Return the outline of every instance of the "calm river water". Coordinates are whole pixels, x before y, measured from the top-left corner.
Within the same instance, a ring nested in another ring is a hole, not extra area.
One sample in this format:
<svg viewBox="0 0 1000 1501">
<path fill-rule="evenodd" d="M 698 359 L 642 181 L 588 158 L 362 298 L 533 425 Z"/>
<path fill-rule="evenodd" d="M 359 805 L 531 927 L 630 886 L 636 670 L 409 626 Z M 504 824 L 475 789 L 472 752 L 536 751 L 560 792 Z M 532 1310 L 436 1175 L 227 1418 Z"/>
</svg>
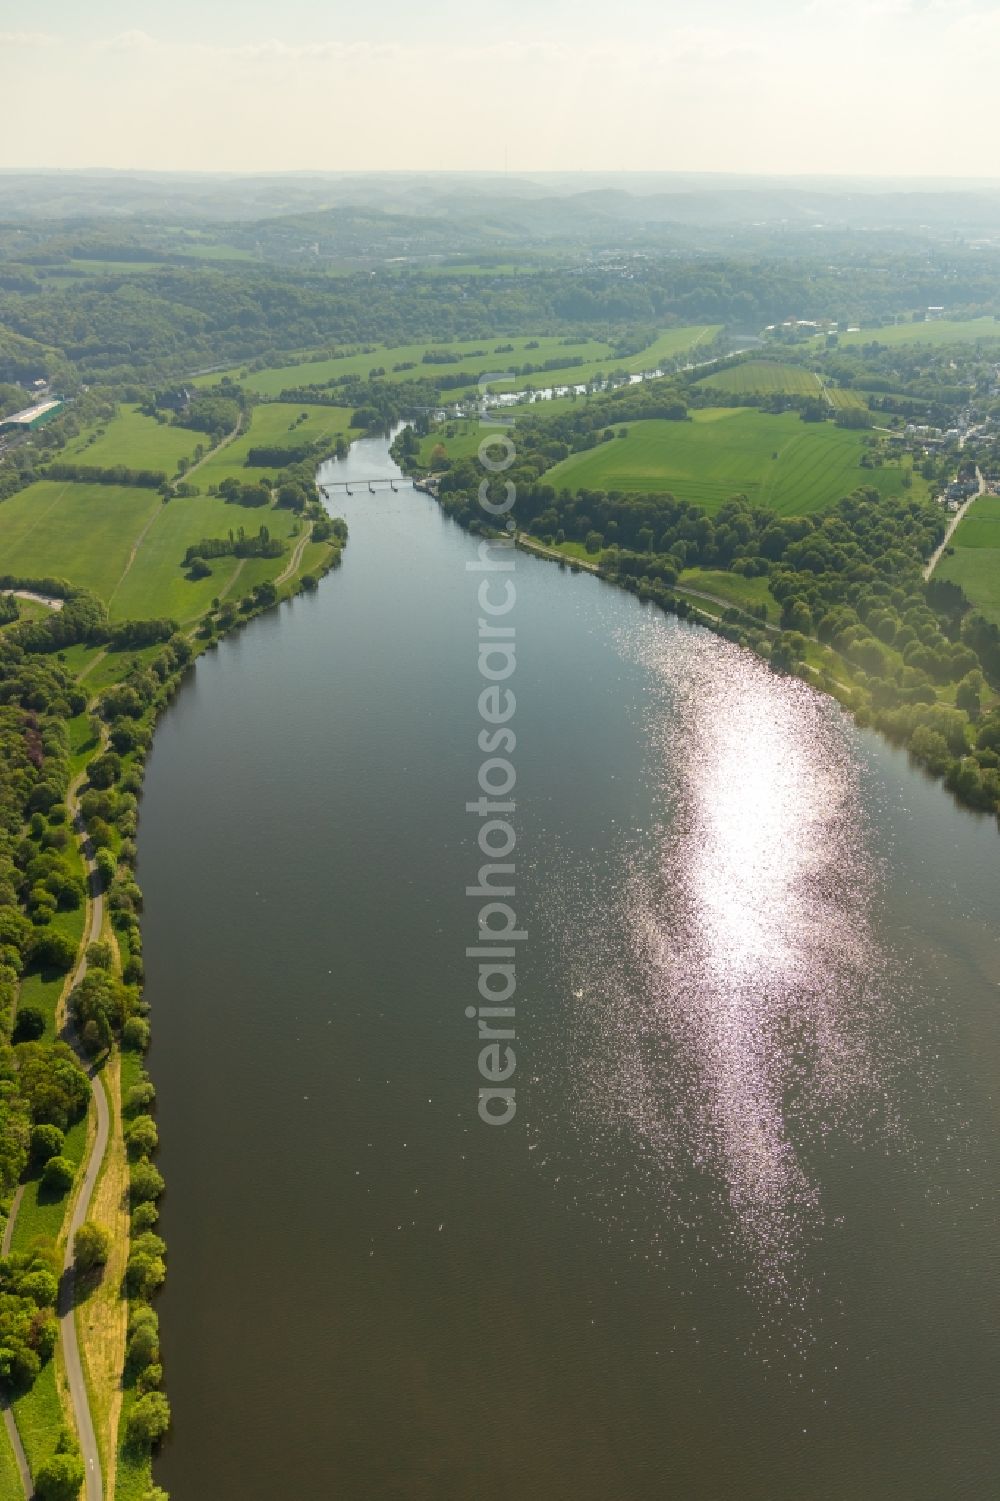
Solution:
<svg viewBox="0 0 1000 1501">
<path fill-rule="evenodd" d="M 292 1496 L 368 1501 L 983 1501 L 1000 1493 L 997 1370 L 996 1080 L 1000 1074 L 1000 838 L 825 700 L 708 634 L 652 612 L 624 593 L 519 553 L 516 560 L 517 912 L 530 936 L 518 955 L 518 1116 L 502 1130 L 479 1123 L 474 963 L 477 819 L 464 810 L 479 791 L 476 544 L 416 491 L 361 491 L 332 503 L 351 525 L 344 565 L 318 591 L 260 620 L 201 662 L 158 729 L 141 812 L 140 874 L 160 1116 L 170 1277 L 159 1307 L 175 1429 L 156 1470 L 177 1501 L 269 1501 Z M 325 473 L 355 479 L 397 472 L 374 440 Z"/>
</svg>

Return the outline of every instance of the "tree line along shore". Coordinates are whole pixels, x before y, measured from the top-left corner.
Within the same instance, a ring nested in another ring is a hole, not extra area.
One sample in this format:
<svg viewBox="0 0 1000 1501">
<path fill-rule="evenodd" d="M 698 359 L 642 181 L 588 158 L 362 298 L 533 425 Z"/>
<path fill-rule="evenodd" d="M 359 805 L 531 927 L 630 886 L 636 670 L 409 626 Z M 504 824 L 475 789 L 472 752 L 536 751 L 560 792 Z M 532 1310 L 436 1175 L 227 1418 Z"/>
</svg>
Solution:
<svg viewBox="0 0 1000 1501">
<path fill-rule="evenodd" d="M 273 296 L 253 303 L 256 272 L 87 270 L 70 325 L 58 322 L 69 288 L 0 289 L 0 421 L 25 403 L 25 385 L 42 381 L 68 400 L 40 430 L 0 433 L 0 737 L 0 1200 L 9 1230 L 0 1291 L 0 1376 L 38 1496 L 76 1495 L 86 1467 L 59 1340 L 58 1289 L 66 1252 L 105 1495 L 140 1501 L 156 1497 L 150 1459 L 169 1422 L 154 1303 L 168 1260 L 158 1228 L 155 1093 L 143 1063 L 152 1025 L 144 997 L 136 838 L 143 770 L 156 720 L 199 654 L 242 623 L 317 581 L 340 560 L 347 529 L 318 504 L 315 469 L 362 433 L 404 425 L 394 452 L 461 524 L 480 530 L 477 401 L 486 375 L 489 399 L 515 402 L 517 528 L 525 544 L 571 568 L 587 567 L 653 605 L 703 624 L 841 699 L 862 723 L 876 724 L 968 805 L 993 813 L 1000 804 L 1000 618 L 986 557 L 1000 542 L 989 495 L 973 508 L 929 582 L 922 572 L 944 534 L 946 490 L 977 472 L 1000 480 L 993 456 L 1000 329 L 982 315 L 988 288 L 970 290 L 968 318 L 926 333 L 915 319 L 860 338 L 785 329 L 735 355 L 736 310 L 762 321 L 779 294 L 741 270 L 674 269 L 628 283 L 603 270 L 469 276 L 435 275 L 417 300 L 411 284 L 318 291 L 312 282 L 261 272 Z M 68 1239 L 73 1206 L 92 1156 L 93 1086 L 102 1091 L 111 1121 L 107 1149 L 84 1224 Z M 219 325 L 213 346 L 182 330 L 175 350 L 162 318 L 162 301 L 184 297 Z M 132 356 L 121 356 L 111 322 L 126 285 L 140 311 Z M 23 1495 L 14 1448 L 0 1429 L 0 1501 Z M 862 279 L 859 293 L 873 319 L 886 290 Z M 804 278 L 801 287 L 833 300 L 836 289 Z M 341 331 L 315 341 L 324 319 Z M 192 376 L 197 360 L 223 367 Z M 786 264 L 783 298 L 798 273 Z"/>
<path fill-rule="evenodd" d="M 68 1298 L 79 1344 L 103 1494 L 141 1501 L 163 1495 L 152 1483 L 151 1458 L 170 1421 L 153 1299 L 167 1272 L 166 1246 L 156 1225 L 163 1180 L 156 1166 L 155 1090 L 143 1064 L 151 1027 L 143 986 L 140 891 L 135 879 L 137 817 L 143 770 L 156 721 L 198 656 L 229 631 L 317 580 L 339 561 L 347 529 L 322 511 L 312 481 L 317 457 L 336 450 L 337 432 L 291 418 L 299 451 L 259 501 L 260 467 L 248 459 L 249 414 L 237 405 L 177 472 L 136 482 L 142 448 L 158 447 L 158 457 L 197 437 L 192 430 L 161 435 L 136 403 L 112 404 L 105 395 L 80 407 L 47 451 L 61 455 L 40 486 L 62 486 L 66 508 L 79 508 L 98 538 L 90 549 L 68 546 L 58 513 L 21 562 L 34 568 L 0 575 L 0 1198 L 5 1252 L 0 1262 L 0 1384 L 17 1432 L 0 1429 L 0 1498 L 23 1496 L 20 1460 L 40 1501 L 77 1495 L 90 1467 L 60 1337 L 61 1300 Z M 71 1222 L 94 1151 L 92 1087 L 104 1097 L 111 1125 L 86 1217 L 71 1236 Z M 107 569 L 101 532 L 121 531 L 120 497 L 148 491 L 156 509 L 133 518 L 139 529 L 119 542 L 113 571 Z M 143 579 L 138 619 L 117 608 L 123 576 L 138 569 Z M 104 447 L 100 468 L 61 457 L 68 447 Z M 212 500 L 185 476 L 216 463 Z M 207 503 L 179 525 L 159 524 L 187 500 Z M 184 588 L 194 595 L 179 618 L 150 612 L 173 603 Z M 0 507 L 0 533 L 8 510 L 34 487 L 29 485 Z M 69 557 L 75 575 L 66 579 L 50 567 Z M 9 570 L 12 548 L 0 552 Z"/>
</svg>

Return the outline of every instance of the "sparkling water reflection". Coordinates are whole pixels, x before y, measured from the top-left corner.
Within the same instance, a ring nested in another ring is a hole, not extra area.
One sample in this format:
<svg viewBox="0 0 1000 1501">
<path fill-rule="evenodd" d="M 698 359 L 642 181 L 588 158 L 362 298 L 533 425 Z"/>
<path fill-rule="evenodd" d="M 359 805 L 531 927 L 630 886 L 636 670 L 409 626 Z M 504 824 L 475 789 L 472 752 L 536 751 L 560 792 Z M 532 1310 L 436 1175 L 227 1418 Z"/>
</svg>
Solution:
<svg viewBox="0 0 1000 1501">
<path fill-rule="evenodd" d="M 859 787 L 860 766 L 850 726 L 834 705 L 801 683 L 778 695 L 769 671 L 744 651 L 652 621 L 621 640 L 622 653 L 646 666 L 649 692 L 644 714 L 655 821 L 624 862 L 628 873 L 618 892 L 602 892 L 603 922 L 579 891 L 567 904 L 563 953 L 575 954 L 573 1022 L 585 1061 L 581 1120 L 607 1138 L 609 1120 L 626 1125 L 657 1172 L 656 1208 L 687 1224 L 714 1227 L 698 1239 L 718 1256 L 731 1238 L 739 1244 L 740 1273 L 759 1295 L 802 1304 L 799 1262 L 824 1221 L 824 1202 L 813 1149 L 831 1132 L 903 1143 L 894 1086 L 904 1061 L 912 1071 L 919 1064 L 894 1011 L 904 1004 L 903 986 L 886 982 L 896 961 L 872 931 L 881 873 Z M 581 968 L 579 929 L 604 932 Z"/>
<path fill-rule="evenodd" d="M 873 735 L 858 734 L 834 706 L 723 644 L 591 579 L 518 558 L 518 901 L 532 933 L 518 977 L 519 1114 L 504 1132 L 477 1125 L 465 890 L 477 851 L 463 803 L 477 776 L 474 542 L 415 491 L 369 495 L 344 498 L 352 538 L 338 575 L 203 658 L 158 728 L 143 804 L 140 872 L 166 1194 L 162 1217 L 171 1260 L 160 1323 L 175 1423 L 158 1475 L 171 1493 L 230 1501 L 345 1495 L 356 1501 L 609 1501 L 832 1501 L 996 1495 L 996 1361 L 989 1328 L 996 1283 L 995 1132 L 1000 946 L 992 909 L 1000 857 L 995 829 L 964 816 Z M 395 474 L 382 443 L 361 442 L 330 479 Z"/>
</svg>

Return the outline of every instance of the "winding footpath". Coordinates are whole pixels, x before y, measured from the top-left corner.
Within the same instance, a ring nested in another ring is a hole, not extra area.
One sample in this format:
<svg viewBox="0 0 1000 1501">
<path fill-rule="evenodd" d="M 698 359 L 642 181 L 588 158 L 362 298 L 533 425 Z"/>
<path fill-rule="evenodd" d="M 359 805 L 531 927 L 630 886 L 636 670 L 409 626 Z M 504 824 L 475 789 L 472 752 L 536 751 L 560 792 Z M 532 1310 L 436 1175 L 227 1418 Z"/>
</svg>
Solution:
<svg viewBox="0 0 1000 1501">
<path fill-rule="evenodd" d="M 103 1501 L 103 1486 L 99 1452 L 80 1354 L 75 1319 L 75 1278 L 73 1252 L 74 1236 L 86 1218 L 108 1144 L 111 1118 L 105 1093 L 97 1077 L 95 1065 L 85 1058 L 73 1033 L 67 1029 L 67 1037 L 87 1071 L 94 1106 L 96 1127 L 93 1144 L 69 1219 L 57 1311 L 68 1387 L 84 1465 L 86 1501 Z M 96 865 L 95 852 L 84 827 L 78 799 L 82 775 L 70 786 L 67 801 L 76 831 L 80 836 L 90 884 L 89 922 L 82 941 L 80 955 L 69 989 L 79 984 L 87 970 L 86 949 L 89 944 L 100 940 L 104 915 L 104 900 Z M 27 1460 L 9 1403 L 2 1400 L 3 1421 L 16 1459 L 25 1498 L 34 1494 Z M 16 1192 L 5 1228 L 0 1253 L 8 1255 L 24 1186 Z"/>
<path fill-rule="evenodd" d="M 295 574 L 299 566 L 306 547 L 311 539 L 312 533 L 312 523 L 310 522 L 299 539 L 287 565 L 275 580 L 275 586 L 279 587 Z"/>
<path fill-rule="evenodd" d="M 73 1245 L 76 1233 L 86 1220 L 109 1143 L 110 1115 L 107 1098 L 95 1065 L 84 1053 L 70 1022 L 63 1032 L 87 1073 L 95 1112 L 95 1135 L 66 1229 L 66 1240 L 58 1303 L 59 1331 L 69 1393 L 85 1471 L 85 1501 L 105 1501 L 100 1456 L 79 1346 L 75 1315 L 76 1296 Z M 90 887 L 89 920 L 68 992 L 80 983 L 87 971 L 86 951 L 89 944 L 100 941 L 104 922 L 104 899 L 93 846 L 87 834 L 79 804 L 79 791 L 85 776 L 79 775 L 67 793 L 67 805 L 82 848 Z M 0 1411 L 18 1469 L 25 1499 L 35 1494 L 29 1468 L 11 1407 L 5 1397 L 0 1396 Z M 16 1191 L 0 1245 L 1 1255 L 8 1255 L 24 1187 Z M 160 513 L 158 508 L 137 539 L 119 584 L 133 565 L 138 550 Z M 21 590 L 6 591 L 59 610 L 65 601 Z M 188 475 L 239 435 L 240 424 L 190 469 Z M 311 533 L 310 526 L 296 548 L 290 566 L 279 582 L 295 571 Z"/>
<path fill-rule="evenodd" d="M 75 1282 L 73 1243 L 76 1232 L 85 1221 L 109 1141 L 110 1117 L 106 1095 L 97 1074 L 95 1065 L 85 1058 L 72 1031 L 68 1031 L 67 1037 L 87 1071 L 95 1112 L 95 1136 L 68 1226 L 58 1309 L 61 1341 L 68 1385 L 85 1471 L 85 1501 L 103 1501 L 103 1487 L 100 1457 L 79 1348 L 75 1317 Z M 74 825 L 81 838 L 91 891 L 89 927 L 85 934 L 83 950 L 72 980 L 72 988 L 80 983 L 87 971 L 86 946 L 101 939 L 104 914 L 104 899 L 97 869 L 95 851 L 86 832 L 79 806 L 80 776 L 71 786 L 67 799 Z"/>
</svg>

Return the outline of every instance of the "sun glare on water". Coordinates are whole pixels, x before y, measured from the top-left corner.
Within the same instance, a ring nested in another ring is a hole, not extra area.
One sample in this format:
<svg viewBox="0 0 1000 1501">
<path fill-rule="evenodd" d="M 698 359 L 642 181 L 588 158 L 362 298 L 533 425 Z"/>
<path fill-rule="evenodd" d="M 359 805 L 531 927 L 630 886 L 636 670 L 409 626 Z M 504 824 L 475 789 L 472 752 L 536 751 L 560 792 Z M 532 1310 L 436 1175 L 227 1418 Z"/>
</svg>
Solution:
<svg viewBox="0 0 1000 1501">
<path fill-rule="evenodd" d="M 811 1164 L 828 1134 L 895 1130 L 890 1085 L 893 1027 L 886 1016 L 885 956 L 871 924 L 877 869 L 869 851 L 858 763 L 847 722 L 831 704 L 799 682 L 778 679 L 747 653 L 656 621 L 625 646 L 650 672 L 650 704 L 645 719 L 654 820 L 628 852 L 583 974 L 577 960 L 574 982 L 589 1002 L 576 1010 L 584 1075 L 575 1104 L 585 1128 L 633 1153 L 658 1172 L 657 1214 L 712 1228 L 703 1238 L 739 1244 L 741 1261 L 763 1292 L 784 1297 L 793 1281 L 802 1248 L 823 1224 L 823 1194 Z"/>
</svg>

